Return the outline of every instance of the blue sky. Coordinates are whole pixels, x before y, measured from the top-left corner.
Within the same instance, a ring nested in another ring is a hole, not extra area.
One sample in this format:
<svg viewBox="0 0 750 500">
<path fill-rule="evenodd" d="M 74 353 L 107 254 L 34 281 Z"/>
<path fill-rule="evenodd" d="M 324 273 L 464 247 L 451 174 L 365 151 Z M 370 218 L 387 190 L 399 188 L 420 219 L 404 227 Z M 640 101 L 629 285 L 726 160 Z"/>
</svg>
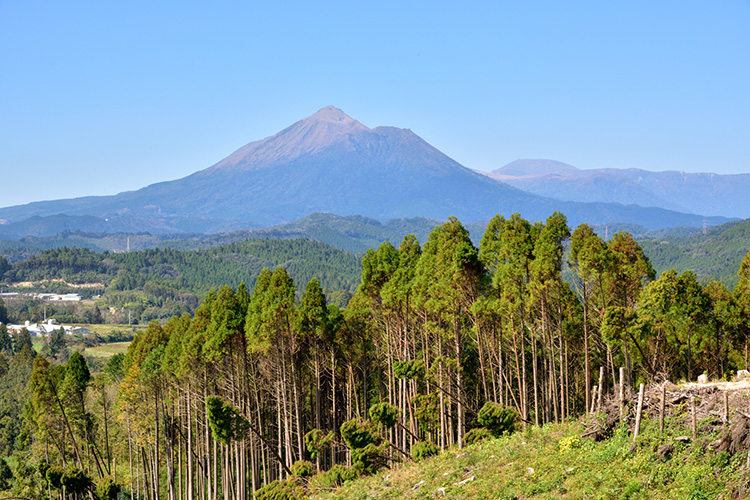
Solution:
<svg viewBox="0 0 750 500">
<path fill-rule="evenodd" d="M 0 207 L 40 200 L 114 193 L 180 177 L 212 165 L 247 142 L 264 138 L 325 106 L 333 105 L 370 127 L 389 125 L 408 128 L 467 167 L 491 171 L 519 158 L 551 158 L 582 168 L 625 168 L 750 173 L 750 0 L 590 2 L 477 2 L 405 1 L 351 2 L 132 1 L 126 2 L 0 0 Z"/>
</svg>

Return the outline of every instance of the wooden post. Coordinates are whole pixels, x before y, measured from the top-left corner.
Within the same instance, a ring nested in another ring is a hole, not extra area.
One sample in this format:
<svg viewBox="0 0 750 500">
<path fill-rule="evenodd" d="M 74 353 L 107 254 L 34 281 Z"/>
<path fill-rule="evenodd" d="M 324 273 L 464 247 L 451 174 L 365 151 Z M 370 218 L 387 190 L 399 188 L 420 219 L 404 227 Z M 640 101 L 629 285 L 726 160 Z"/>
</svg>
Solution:
<svg viewBox="0 0 750 500">
<path fill-rule="evenodd" d="M 625 368 L 620 366 L 619 374 L 619 393 L 620 415 L 620 419 L 623 423 L 625 416 L 624 397 Z"/>
<path fill-rule="evenodd" d="M 591 402 L 590 413 L 594 413 L 596 407 L 597 391 L 599 390 L 598 386 L 593 386 L 592 391 Z"/>
<path fill-rule="evenodd" d="M 729 410 L 728 395 L 728 391 L 725 391 L 724 396 L 724 421 L 725 425 L 728 425 L 729 421 Z"/>
<path fill-rule="evenodd" d="M 638 436 L 640 428 L 641 416 L 643 404 L 644 394 L 644 384 L 641 382 L 639 390 L 639 396 L 636 416 L 636 420 L 634 433 L 633 440 L 635 441 Z"/>
<path fill-rule="evenodd" d="M 598 394 L 597 407 L 597 411 L 601 411 L 602 405 L 603 392 L 604 382 L 604 366 L 600 366 L 599 377 Z"/>
<path fill-rule="evenodd" d="M 693 441 L 695 441 L 697 436 L 696 419 L 696 414 L 695 401 L 696 397 L 692 396 L 690 402 L 691 400 L 691 406 L 692 414 L 691 419 L 692 437 Z"/>
<path fill-rule="evenodd" d="M 661 388 L 661 392 L 660 415 L 660 429 L 659 431 L 660 435 L 663 434 L 664 429 L 665 407 L 666 383 L 665 381 Z"/>
</svg>

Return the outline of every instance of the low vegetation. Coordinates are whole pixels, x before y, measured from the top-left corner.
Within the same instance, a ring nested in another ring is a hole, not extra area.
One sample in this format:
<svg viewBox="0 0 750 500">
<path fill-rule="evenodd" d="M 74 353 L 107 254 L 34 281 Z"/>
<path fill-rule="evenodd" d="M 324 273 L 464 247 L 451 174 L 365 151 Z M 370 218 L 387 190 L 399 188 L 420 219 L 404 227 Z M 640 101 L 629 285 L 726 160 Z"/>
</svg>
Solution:
<svg viewBox="0 0 750 500">
<path fill-rule="evenodd" d="M 698 442 L 675 442 L 673 438 L 660 436 L 656 424 L 644 421 L 644 431 L 635 443 L 628 431 L 619 427 L 610 439 L 599 443 L 580 436 L 585 426 L 580 422 L 532 426 L 505 437 L 487 439 L 463 449 L 453 447 L 435 457 L 419 462 L 411 462 L 395 469 L 384 469 L 373 475 L 349 481 L 334 490 L 319 486 L 313 478 L 309 483 L 308 498 L 321 500 L 410 499 L 523 499 L 588 498 L 611 499 L 693 499 L 738 498 L 746 493 L 748 472 L 745 467 L 746 453 L 731 454 L 712 450 L 707 444 L 719 434 L 704 435 Z M 676 443 L 669 457 L 660 457 L 658 451 L 664 443 Z"/>
</svg>

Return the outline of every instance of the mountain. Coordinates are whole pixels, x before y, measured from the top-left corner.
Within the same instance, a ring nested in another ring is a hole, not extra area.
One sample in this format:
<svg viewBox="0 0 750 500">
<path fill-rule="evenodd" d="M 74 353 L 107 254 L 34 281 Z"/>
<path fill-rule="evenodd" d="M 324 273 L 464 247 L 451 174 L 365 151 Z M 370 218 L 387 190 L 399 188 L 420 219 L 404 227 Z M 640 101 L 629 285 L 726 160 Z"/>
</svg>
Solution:
<svg viewBox="0 0 750 500">
<path fill-rule="evenodd" d="M 720 216 L 745 218 L 750 217 L 750 198 L 746 195 L 750 190 L 750 174 L 723 175 L 712 173 L 690 173 L 675 171 L 654 172 L 638 169 L 579 169 L 567 164 L 550 160 L 517 160 L 485 175 L 531 193 L 566 201 L 605 202 L 640 205 L 646 207 L 658 207 L 681 212 Z"/>
<path fill-rule="evenodd" d="M 592 223 L 624 222 L 640 224 L 650 229 L 682 225 L 697 226 L 703 223 L 703 217 L 666 210 L 616 204 L 563 202 L 525 192 L 464 167 L 429 144 L 409 130 L 392 127 L 369 128 L 334 107 L 329 106 L 266 139 L 249 143 L 211 167 L 181 179 L 154 184 L 141 189 L 116 195 L 41 202 L 0 209 L 0 218 L 13 223 L 35 216 L 47 217 L 59 214 L 98 217 L 113 225 L 125 217 L 132 223 L 142 221 L 145 227 L 163 226 L 160 232 L 201 231 L 220 222 L 248 227 L 264 227 L 296 220 L 315 212 L 363 216 L 380 220 L 415 217 L 445 219 L 453 214 L 465 223 L 487 220 L 498 212 L 507 216 L 517 211 L 530 220 L 543 220 L 556 210 L 566 213 L 572 225 L 584 221 Z M 722 223 L 727 219 L 714 218 L 708 224 Z"/>
</svg>

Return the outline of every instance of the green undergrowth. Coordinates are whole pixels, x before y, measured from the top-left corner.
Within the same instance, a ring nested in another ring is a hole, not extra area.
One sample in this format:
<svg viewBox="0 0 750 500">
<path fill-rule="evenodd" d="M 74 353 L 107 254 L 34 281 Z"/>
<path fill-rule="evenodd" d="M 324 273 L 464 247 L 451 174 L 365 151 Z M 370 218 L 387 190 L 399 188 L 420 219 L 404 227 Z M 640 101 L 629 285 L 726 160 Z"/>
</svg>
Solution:
<svg viewBox="0 0 750 500">
<path fill-rule="evenodd" d="M 579 436 L 584 432 L 584 425 L 575 421 L 562 424 L 526 429 L 509 436 L 484 440 L 461 450 L 452 448 L 441 454 L 417 463 L 411 462 L 396 470 L 382 470 L 373 475 L 346 482 L 337 489 L 326 491 L 308 491 L 308 498 L 360 500 L 369 499 L 525 499 L 529 498 L 602 499 L 705 499 L 742 497 L 750 477 L 744 468 L 747 455 L 741 452 L 731 457 L 727 452 L 717 453 L 708 444 L 718 438 L 718 433 L 704 434 L 694 443 L 677 441 L 669 432 L 660 437 L 654 423 L 646 422 L 642 433 L 635 444 L 627 430 L 616 430 L 610 439 L 598 443 Z M 659 450 L 666 443 L 675 448 L 666 458 L 660 457 Z"/>
</svg>

